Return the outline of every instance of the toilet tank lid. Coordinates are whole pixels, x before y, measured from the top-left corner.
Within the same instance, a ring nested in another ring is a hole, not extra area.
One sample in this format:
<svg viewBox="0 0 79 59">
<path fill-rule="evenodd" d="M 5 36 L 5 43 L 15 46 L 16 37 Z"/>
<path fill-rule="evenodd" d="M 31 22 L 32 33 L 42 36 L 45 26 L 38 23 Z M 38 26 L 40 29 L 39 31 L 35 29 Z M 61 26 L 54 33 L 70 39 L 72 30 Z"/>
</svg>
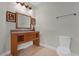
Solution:
<svg viewBox="0 0 79 59">
<path fill-rule="evenodd" d="M 59 36 L 59 38 L 67 39 L 71 39 L 71 37 L 69 36 Z"/>
</svg>

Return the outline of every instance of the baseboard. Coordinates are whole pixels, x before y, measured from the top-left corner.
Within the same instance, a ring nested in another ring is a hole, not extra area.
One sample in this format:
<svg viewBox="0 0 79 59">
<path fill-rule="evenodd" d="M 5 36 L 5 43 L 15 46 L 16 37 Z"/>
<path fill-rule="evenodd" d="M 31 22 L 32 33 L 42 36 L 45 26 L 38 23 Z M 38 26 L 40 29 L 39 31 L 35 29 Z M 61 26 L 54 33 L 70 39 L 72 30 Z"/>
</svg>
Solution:
<svg viewBox="0 0 79 59">
<path fill-rule="evenodd" d="M 56 50 L 56 47 L 50 46 L 46 44 L 40 43 L 41 46 L 48 48 L 52 50 Z"/>
<path fill-rule="evenodd" d="M 10 54 L 10 50 L 5 52 L 1 54 L 0 55 L 1 56 L 8 56 L 6 55 Z"/>
<path fill-rule="evenodd" d="M 26 48 L 32 45 L 32 43 L 28 43 L 30 44 L 24 45 L 19 46 L 18 50 Z M 5 52 L 1 54 L 0 55 L 1 56 L 6 56 L 11 53 L 10 50 Z"/>
<path fill-rule="evenodd" d="M 41 46 L 54 50 L 56 50 L 56 48 L 42 43 L 40 43 Z M 24 45 L 24 44 L 20 46 L 19 46 L 18 50 L 26 48 L 32 45 L 32 43 L 28 43 L 30 44 Z M 1 56 L 6 56 L 11 53 L 10 50 L 5 52 L 1 54 L 0 55 Z"/>
</svg>

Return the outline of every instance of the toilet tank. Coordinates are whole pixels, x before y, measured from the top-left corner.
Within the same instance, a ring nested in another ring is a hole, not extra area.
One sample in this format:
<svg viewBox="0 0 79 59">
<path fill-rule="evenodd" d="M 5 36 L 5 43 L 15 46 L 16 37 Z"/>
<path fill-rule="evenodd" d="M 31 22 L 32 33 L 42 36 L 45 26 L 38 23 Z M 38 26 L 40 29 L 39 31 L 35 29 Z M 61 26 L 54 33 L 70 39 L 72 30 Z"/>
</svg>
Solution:
<svg viewBox="0 0 79 59">
<path fill-rule="evenodd" d="M 59 36 L 59 42 L 60 46 L 67 47 L 69 48 L 70 46 L 71 37 L 67 36 Z"/>
</svg>

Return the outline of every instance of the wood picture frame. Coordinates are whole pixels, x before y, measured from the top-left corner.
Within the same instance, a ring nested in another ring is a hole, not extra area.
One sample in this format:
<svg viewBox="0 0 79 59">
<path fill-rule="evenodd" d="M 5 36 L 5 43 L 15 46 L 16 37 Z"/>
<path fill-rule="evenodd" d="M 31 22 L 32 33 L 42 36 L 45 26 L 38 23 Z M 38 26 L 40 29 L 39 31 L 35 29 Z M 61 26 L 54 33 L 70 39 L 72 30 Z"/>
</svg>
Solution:
<svg viewBox="0 0 79 59">
<path fill-rule="evenodd" d="M 11 22 L 16 22 L 16 13 L 14 13 L 10 11 L 6 11 L 6 21 Z"/>
<path fill-rule="evenodd" d="M 31 20 L 32 30 L 35 31 L 36 19 L 32 17 L 31 16 Z"/>
<path fill-rule="evenodd" d="M 36 19 L 32 17 L 31 18 L 31 23 L 32 25 L 36 25 Z"/>
</svg>

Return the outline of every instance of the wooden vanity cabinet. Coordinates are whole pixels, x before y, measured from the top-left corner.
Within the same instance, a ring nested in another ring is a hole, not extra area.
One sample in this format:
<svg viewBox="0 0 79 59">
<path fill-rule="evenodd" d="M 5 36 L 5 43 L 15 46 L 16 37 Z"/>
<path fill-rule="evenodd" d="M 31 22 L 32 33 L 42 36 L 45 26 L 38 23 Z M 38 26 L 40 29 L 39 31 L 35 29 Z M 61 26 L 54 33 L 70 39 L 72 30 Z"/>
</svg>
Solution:
<svg viewBox="0 0 79 59">
<path fill-rule="evenodd" d="M 33 41 L 33 45 L 39 46 L 39 40 L 40 42 L 39 37 L 39 32 L 32 31 L 26 32 L 18 32 L 14 31 L 12 32 L 11 30 L 11 54 L 15 56 L 18 55 L 18 50 L 17 49 L 18 45 L 26 42 Z"/>
</svg>

